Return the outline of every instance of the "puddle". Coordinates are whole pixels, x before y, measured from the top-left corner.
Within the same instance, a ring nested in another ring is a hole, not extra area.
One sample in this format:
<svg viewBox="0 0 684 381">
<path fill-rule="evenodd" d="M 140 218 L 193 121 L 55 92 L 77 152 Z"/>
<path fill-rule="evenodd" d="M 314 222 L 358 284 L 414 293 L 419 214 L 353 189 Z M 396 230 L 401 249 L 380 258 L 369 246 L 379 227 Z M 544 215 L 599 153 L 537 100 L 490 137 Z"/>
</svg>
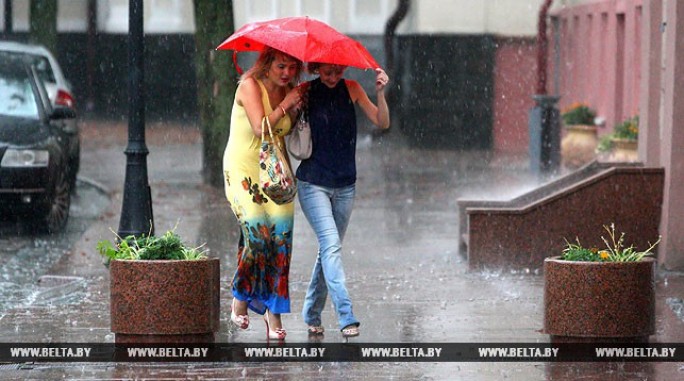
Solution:
<svg viewBox="0 0 684 381">
<path fill-rule="evenodd" d="M 2 288 L 2 298 L 0 301 L 0 317 L 4 316 L 4 312 L 12 308 L 35 306 L 49 306 L 75 304 L 79 303 L 86 297 L 87 284 L 86 279 L 79 277 L 74 277 L 50 275 L 44 275 L 39 278 L 36 285 L 19 284 L 7 282 L 0 282 L 0 288 Z"/>
<path fill-rule="evenodd" d="M 0 318 L 9 309 L 21 306 L 38 306 L 76 303 L 84 298 L 86 286 L 85 280 L 77 277 L 63 277 L 48 275 L 62 256 L 69 253 L 73 244 L 102 212 L 109 203 L 108 197 L 98 188 L 87 182 L 79 180 L 77 193 L 72 199 L 69 221 L 63 233 L 53 235 L 37 234 L 30 231 L 23 231 L 20 227 L 21 223 L 9 221 L 0 222 Z"/>
<path fill-rule="evenodd" d="M 679 298 L 666 298 L 666 303 L 680 320 L 684 321 L 684 300 L 683 300 Z"/>
<path fill-rule="evenodd" d="M 47 306 L 48 305 L 61 305 L 78 303 L 83 300 L 86 294 L 87 283 L 85 279 L 81 277 L 65 276 L 47 275 L 39 278 L 38 285 L 30 297 L 31 305 Z"/>
</svg>

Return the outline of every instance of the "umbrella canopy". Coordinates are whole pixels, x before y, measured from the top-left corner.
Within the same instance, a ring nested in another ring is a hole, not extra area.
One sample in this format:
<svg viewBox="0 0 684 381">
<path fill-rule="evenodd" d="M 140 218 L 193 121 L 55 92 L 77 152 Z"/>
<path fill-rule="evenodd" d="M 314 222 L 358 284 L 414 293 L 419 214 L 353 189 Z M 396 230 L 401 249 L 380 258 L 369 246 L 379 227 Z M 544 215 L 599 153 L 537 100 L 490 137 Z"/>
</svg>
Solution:
<svg viewBox="0 0 684 381">
<path fill-rule="evenodd" d="M 290 17 L 246 24 L 238 30 L 215 49 L 219 50 L 250 51 L 259 51 L 268 46 L 286 53 L 305 62 L 315 62 L 351 66 L 363 69 L 374 69 L 379 67 L 376 61 L 361 43 L 341 33 L 324 23 L 306 16 L 300 17 Z"/>
</svg>

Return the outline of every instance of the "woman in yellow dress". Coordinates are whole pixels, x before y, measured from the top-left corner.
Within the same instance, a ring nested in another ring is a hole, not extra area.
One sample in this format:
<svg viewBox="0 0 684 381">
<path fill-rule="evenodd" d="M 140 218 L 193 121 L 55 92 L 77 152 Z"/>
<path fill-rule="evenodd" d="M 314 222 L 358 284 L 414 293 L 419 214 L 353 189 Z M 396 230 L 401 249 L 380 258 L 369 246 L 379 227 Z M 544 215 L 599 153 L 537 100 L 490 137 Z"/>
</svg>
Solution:
<svg viewBox="0 0 684 381">
<path fill-rule="evenodd" d="M 295 86 L 301 73 L 302 62 L 280 51 L 267 47 L 261 54 L 251 69 L 242 76 L 237 89 L 232 109 L 229 138 L 223 159 L 223 166 L 225 181 L 225 194 L 241 227 L 241 240 L 237 254 L 238 264 L 232 283 L 233 300 L 231 306 L 231 320 L 243 330 L 249 326 L 248 308 L 257 313 L 264 315 L 268 338 L 281 340 L 285 338 L 286 332 L 282 327 L 280 313 L 290 313 L 290 301 L 288 287 L 288 279 L 292 239 L 294 202 L 278 205 L 262 192 L 259 186 L 259 158 L 263 119 L 267 118 L 273 129 L 274 137 L 284 146 L 283 137 L 290 131 L 296 110 L 302 100 Z"/>
</svg>

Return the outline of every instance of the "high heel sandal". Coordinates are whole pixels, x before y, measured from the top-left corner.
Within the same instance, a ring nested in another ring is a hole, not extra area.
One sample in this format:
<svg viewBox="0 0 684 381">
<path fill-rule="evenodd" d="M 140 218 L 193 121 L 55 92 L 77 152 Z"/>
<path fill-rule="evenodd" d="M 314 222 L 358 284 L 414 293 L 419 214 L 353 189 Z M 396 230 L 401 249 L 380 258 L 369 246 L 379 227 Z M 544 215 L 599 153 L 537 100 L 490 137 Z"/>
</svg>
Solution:
<svg viewBox="0 0 684 381">
<path fill-rule="evenodd" d="M 321 325 L 309 325 L 308 328 L 308 334 L 313 335 L 323 335 L 325 330 L 323 326 Z"/>
<path fill-rule="evenodd" d="M 274 330 L 270 330 L 269 317 L 270 315 L 268 310 L 267 309 L 264 315 L 264 320 L 266 325 L 267 337 L 269 339 L 280 340 L 284 340 L 287 334 L 285 329 L 281 328 L 277 328 Z"/>
<path fill-rule="evenodd" d="M 235 309 L 235 304 L 237 300 L 234 297 L 231 304 L 231 321 L 237 326 L 241 329 L 247 329 L 249 325 L 249 317 L 247 314 L 243 315 L 238 315 L 235 313 L 236 307 Z"/>
</svg>

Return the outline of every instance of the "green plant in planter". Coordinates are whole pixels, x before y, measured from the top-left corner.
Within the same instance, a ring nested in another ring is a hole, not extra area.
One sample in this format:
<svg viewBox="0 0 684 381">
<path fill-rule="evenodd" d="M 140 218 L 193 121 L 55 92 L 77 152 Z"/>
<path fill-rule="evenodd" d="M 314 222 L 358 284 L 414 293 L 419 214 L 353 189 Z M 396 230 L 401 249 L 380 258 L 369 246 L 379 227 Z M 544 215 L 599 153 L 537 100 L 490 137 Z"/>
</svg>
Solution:
<svg viewBox="0 0 684 381">
<path fill-rule="evenodd" d="M 629 118 L 625 120 L 621 123 L 616 126 L 613 135 L 614 138 L 630 140 L 637 140 L 638 136 L 639 126 L 639 117 L 637 114 L 636 116 Z"/>
<path fill-rule="evenodd" d="M 610 133 L 611 134 L 605 134 L 600 137 L 599 140 L 596 150 L 598 152 L 606 152 L 610 151 L 613 147 L 613 140 L 614 134 Z"/>
<path fill-rule="evenodd" d="M 593 125 L 595 124 L 594 120 L 596 116 L 596 112 L 592 109 L 585 103 L 575 102 L 562 111 L 561 117 L 565 125 Z"/>
<path fill-rule="evenodd" d="M 146 236 L 136 237 L 132 235 L 122 238 L 115 234 L 118 239 L 116 243 L 106 240 L 99 241 L 96 247 L 99 253 L 106 258 L 106 265 L 112 260 L 198 260 L 207 258 L 206 249 L 203 249 L 203 245 L 194 248 L 185 245 L 177 234 L 172 229 L 160 237 L 150 236 Z"/>
<path fill-rule="evenodd" d="M 614 223 L 609 226 L 604 225 L 604 228 L 608 233 L 610 240 L 602 236 L 601 238 L 606 246 L 605 250 L 594 247 L 587 248 L 582 246 L 577 237 L 575 243 L 571 243 L 566 240 L 566 246 L 562 251 L 561 259 L 571 261 L 610 262 L 630 262 L 641 261 L 644 257 L 652 255 L 652 251 L 660 241 L 661 237 L 647 249 L 643 251 L 638 251 L 633 245 L 626 247 L 624 241 L 625 233 L 621 233 L 618 238 L 616 233 Z"/>
<path fill-rule="evenodd" d="M 611 150 L 614 145 L 613 141 L 616 139 L 621 139 L 635 141 L 638 139 L 639 123 L 639 115 L 631 117 L 616 125 L 613 132 L 608 134 L 604 134 L 600 139 L 597 150 L 601 152 L 606 152 Z"/>
</svg>

